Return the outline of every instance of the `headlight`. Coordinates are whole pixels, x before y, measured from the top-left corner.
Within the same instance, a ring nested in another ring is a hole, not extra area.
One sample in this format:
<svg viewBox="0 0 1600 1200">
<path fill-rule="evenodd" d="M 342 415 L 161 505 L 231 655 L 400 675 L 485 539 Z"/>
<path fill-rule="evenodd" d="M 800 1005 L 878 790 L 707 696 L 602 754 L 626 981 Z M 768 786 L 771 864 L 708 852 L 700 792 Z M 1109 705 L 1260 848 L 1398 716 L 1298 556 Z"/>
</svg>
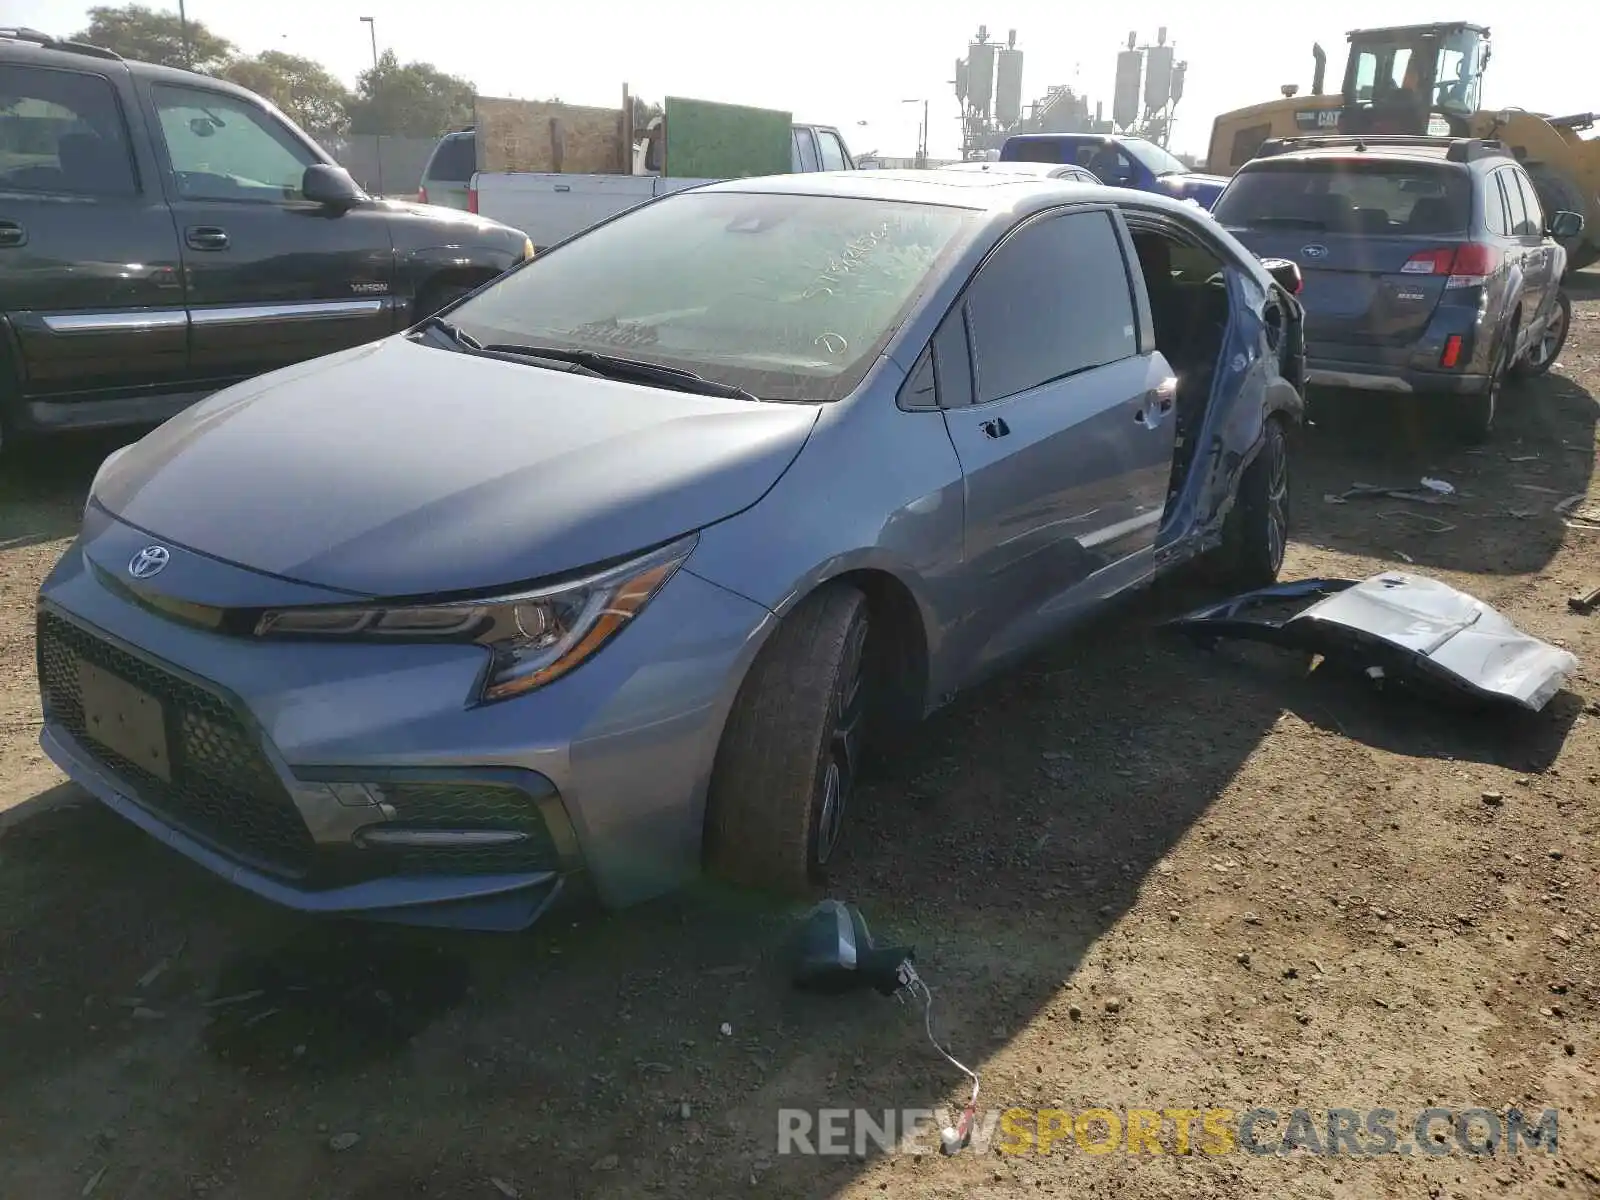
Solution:
<svg viewBox="0 0 1600 1200">
<path fill-rule="evenodd" d="M 525 238 L 523 248 L 523 260 L 533 259 L 535 252 L 534 245 L 530 238 Z"/>
<path fill-rule="evenodd" d="M 642 556 L 578 580 L 511 595 L 430 605 L 364 606 L 326 606 L 272 610 L 261 615 L 253 630 L 259 637 L 421 641 L 478 643 L 489 650 L 492 660 L 479 698 L 487 703 L 521 695 L 554 681 L 589 659 L 639 613 L 689 555 L 697 541 L 694 534 Z"/>
</svg>

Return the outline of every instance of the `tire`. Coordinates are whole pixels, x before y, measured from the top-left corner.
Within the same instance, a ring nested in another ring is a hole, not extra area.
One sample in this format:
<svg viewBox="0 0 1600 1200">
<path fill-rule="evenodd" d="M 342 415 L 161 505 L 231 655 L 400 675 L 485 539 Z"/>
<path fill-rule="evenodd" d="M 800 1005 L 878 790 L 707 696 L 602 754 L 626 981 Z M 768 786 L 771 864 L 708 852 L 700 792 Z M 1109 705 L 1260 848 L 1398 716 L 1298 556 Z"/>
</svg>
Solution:
<svg viewBox="0 0 1600 1200">
<path fill-rule="evenodd" d="M 1288 460 L 1288 431 L 1282 418 L 1273 415 L 1265 423 L 1262 446 L 1240 480 L 1237 498 L 1224 523 L 1222 545 L 1211 554 L 1209 563 L 1212 582 L 1241 593 L 1275 583 L 1283 562 L 1290 523 Z"/>
<path fill-rule="evenodd" d="M 1566 292 L 1558 290 L 1555 305 L 1540 341 L 1531 345 L 1521 358 L 1513 365 L 1510 372 L 1513 377 L 1520 379 L 1532 379 L 1546 374 L 1557 360 L 1565 344 L 1571 323 L 1571 301 Z"/>
<path fill-rule="evenodd" d="M 1556 211 L 1571 211 L 1586 216 L 1589 210 L 1582 189 L 1564 172 L 1548 164 L 1535 163 L 1526 167 L 1547 221 Z M 1575 237 L 1559 242 L 1568 253 L 1569 271 L 1581 269 L 1577 264 L 1584 256 L 1582 252 L 1586 236 L 1593 237 L 1593 231 L 1585 230 Z"/>
<path fill-rule="evenodd" d="M 413 312 L 413 323 L 421 321 L 473 291 L 477 285 L 471 285 L 452 283 L 437 283 L 426 286 L 418 295 Z"/>
<path fill-rule="evenodd" d="M 1452 421 L 1459 439 L 1470 445 L 1480 445 L 1488 440 L 1492 432 L 1518 331 L 1515 325 L 1506 331 L 1503 344 L 1487 385 L 1481 392 L 1445 398 L 1452 407 Z"/>
<path fill-rule="evenodd" d="M 805 599 L 780 625 L 759 653 L 739 691 L 719 745 L 707 801 L 705 856 L 708 872 L 727 883 L 790 895 L 802 895 L 821 877 L 837 846 L 859 770 L 861 730 L 871 689 L 867 667 L 868 609 L 863 593 L 843 583 L 827 585 Z"/>
</svg>

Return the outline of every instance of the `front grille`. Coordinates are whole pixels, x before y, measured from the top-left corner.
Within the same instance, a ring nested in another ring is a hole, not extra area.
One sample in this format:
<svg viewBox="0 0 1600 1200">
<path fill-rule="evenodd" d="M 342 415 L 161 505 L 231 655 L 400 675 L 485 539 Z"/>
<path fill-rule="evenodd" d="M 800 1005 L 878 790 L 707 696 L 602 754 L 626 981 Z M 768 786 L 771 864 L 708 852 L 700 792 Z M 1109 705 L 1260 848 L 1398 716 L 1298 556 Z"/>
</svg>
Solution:
<svg viewBox="0 0 1600 1200">
<path fill-rule="evenodd" d="M 228 703 L 213 693 L 125 651 L 50 612 L 40 610 L 37 628 L 38 671 L 50 716 L 61 723 L 95 762 L 131 789 L 140 804 L 234 858 L 275 874 L 296 877 L 306 872 L 313 849 L 311 834 L 250 729 Z M 170 783 L 87 736 L 79 677 L 80 660 L 110 672 L 157 700 L 162 706 L 170 764 Z"/>
<path fill-rule="evenodd" d="M 396 816 L 384 828 L 471 830 L 475 829 L 516 830 L 528 835 L 523 842 L 491 847 L 383 847 L 380 852 L 398 875 L 462 875 L 512 873 L 560 869 L 560 853 L 533 797 L 520 789 L 502 784 L 467 782 L 423 782 L 382 784 L 383 797 L 394 807 Z"/>
</svg>

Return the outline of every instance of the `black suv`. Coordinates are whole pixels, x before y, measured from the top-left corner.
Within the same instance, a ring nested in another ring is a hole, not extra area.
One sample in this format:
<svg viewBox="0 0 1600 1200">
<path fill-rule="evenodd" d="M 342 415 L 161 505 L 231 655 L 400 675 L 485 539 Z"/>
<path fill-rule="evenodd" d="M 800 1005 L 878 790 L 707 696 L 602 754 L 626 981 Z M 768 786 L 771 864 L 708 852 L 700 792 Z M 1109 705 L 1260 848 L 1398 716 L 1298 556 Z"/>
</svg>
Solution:
<svg viewBox="0 0 1600 1200">
<path fill-rule="evenodd" d="M 159 421 L 219 388 L 259 373 L 386 336 L 522 261 L 533 252 L 523 233 L 477 216 L 410 203 L 369 198 L 317 144 L 266 102 L 242 88 L 198 74 L 132 62 L 100 48 L 56 41 L 30 30 L 0 30 L 0 434 Z"/>
<path fill-rule="evenodd" d="M 1426 137 L 1341 135 L 1270 141 L 1240 169 L 1213 208 L 1213 216 L 1258 255 L 1294 260 L 1302 268 L 1309 383 L 1385 392 L 1446 394 L 1460 429 L 1470 440 L 1482 440 L 1491 429 L 1503 380 L 1509 375 L 1536 375 L 1548 370 L 1563 346 L 1570 319 L 1570 301 L 1560 287 L 1567 254 L 1554 238 L 1570 238 L 1583 229 L 1579 213 L 1555 212 L 1547 224 L 1531 180 L 1506 147 L 1494 141 Z"/>
</svg>

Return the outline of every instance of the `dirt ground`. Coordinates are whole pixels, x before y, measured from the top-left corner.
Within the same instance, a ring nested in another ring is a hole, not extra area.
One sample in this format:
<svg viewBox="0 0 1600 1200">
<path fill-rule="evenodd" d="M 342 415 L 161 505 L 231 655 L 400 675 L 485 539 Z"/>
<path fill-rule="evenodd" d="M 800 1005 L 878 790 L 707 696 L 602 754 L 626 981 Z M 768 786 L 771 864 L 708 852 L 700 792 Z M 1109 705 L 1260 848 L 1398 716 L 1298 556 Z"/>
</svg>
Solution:
<svg viewBox="0 0 1600 1200">
<path fill-rule="evenodd" d="M 1600 505 L 1593 476 L 1600 381 L 1600 275 L 1578 280 L 1574 333 L 1554 376 L 1513 392 L 1491 444 L 1464 451 L 1409 411 L 1370 412 L 1304 433 L 1293 461 L 1295 538 L 1285 576 L 1359 576 L 1408 564 L 1476 593 L 1586 665 L 1538 717 L 1469 717 L 1331 678 L 1265 648 L 1205 653 L 1151 629 L 1180 600 L 1162 592 L 937 715 L 896 770 L 863 797 L 831 893 L 858 902 L 882 939 L 909 940 L 938 995 L 935 1028 L 983 1078 L 983 1108 L 1396 1109 L 1402 1126 L 1425 1107 L 1560 1110 L 1556 1153 L 1347 1156 L 1088 1153 L 1070 1138 L 1047 1157 L 996 1151 L 807 1158 L 777 1153 L 778 1109 L 959 1106 L 965 1085 L 925 1041 L 920 1012 L 872 994 L 820 1000 L 787 989 L 780 948 L 791 913 L 708 888 L 621 914 L 567 913 L 520 937 L 475 937 L 313 923 L 283 915 L 214 881 L 62 783 L 39 751 L 31 626 L 35 585 L 68 542 L 103 442 L 54 448 L 5 469 L 0 491 L 0 1197 L 128 1200 L 716 1196 L 1520 1197 L 1600 1195 L 1598 872 L 1600 862 L 1600 617 L 1569 613 L 1567 595 L 1600 582 L 1600 523 L 1563 522 L 1553 505 L 1578 492 Z M 1323 498 L 1357 481 L 1407 485 L 1425 474 L 1456 485 L 1456 505 Z"/>
</svg>

